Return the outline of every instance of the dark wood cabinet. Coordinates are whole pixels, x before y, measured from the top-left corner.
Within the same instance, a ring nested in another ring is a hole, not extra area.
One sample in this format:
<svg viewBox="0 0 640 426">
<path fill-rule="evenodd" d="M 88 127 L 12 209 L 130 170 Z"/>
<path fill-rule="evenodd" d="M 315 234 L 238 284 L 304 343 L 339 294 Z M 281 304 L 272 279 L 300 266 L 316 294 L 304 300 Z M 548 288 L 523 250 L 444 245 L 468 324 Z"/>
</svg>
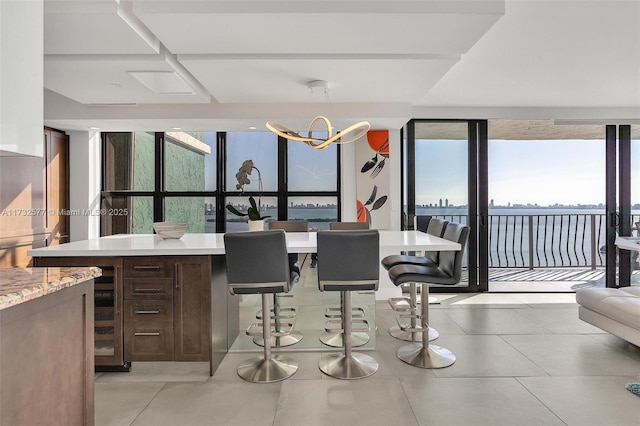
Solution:
<svg viewBox="0 0 640 426">
<path fill-rule="evenodd" d="M 27 267 L 32 259 L 27 255 L 27 250 L 69 242 L 69 217 L 66 212 L 69 208 L 69 151 L 67 134 L 45 127 L 43 137 L 44 157 L 20 156 L 0 156 L 0 210 L 2 214 L 0 218 L 0 267 Z"/>
<path fill-rule="evenodd" d="M 116 257 L 41 257 L 33 259 L 34 265 L 39 267 L 84 266 L 96 266 L 101 268 L 102 276 L 94 280 L 94 346 L 96 370 L 100 371 L 105 368 L 110 371 L 112 367 L 128 369 L 125 365 L 123 349 L 123 317 L 122 310 L 123 306 L 122 293 L 123 285 L 122 258 Z"/>
<path fill-rule="evenodd" d="M 190 256 L 168 257 L 153 256 L 155 257 L 128 257 L 124 259 L 124 303 L 125 307 L 124 326 L 124 351 L 126 361 L 208 361 L 210 357 L 210 312 L 211 306 L 210 261 L 208 256 Z"/>
<path fill-rule="evenodd" d="M 122 367 L 126 370 L 130 361 L 210 361 L 212 340 L 211 309 L 211 261 L 209 256 L 139 256 L 135 257 L 60 257 L 34 258 L 35 266 L 98 266 L 103 270 L 103 276 L 95 280 L 94 304 L 95 308 L 94 322 L 95 362 L 97 370 L 113 370 L 108 367 Z"/>
<path fill-rule="evenodd" d="M 192 256 L 194 257 L 181 257 L 176 270 L 177 277 L 174 292 L 174 356 L 176 361 L 204 361 L 209 360 L 212 331 L 210 318 L 211 314 L 211 265 L 208 257 Z"/>
<path fill-rule="evenodd" d="M 37 298 L 23 302 L 0 311 L 0 405 L 0 425 L 94 425 L 94 353 L 91 342 L 93 306 L 91 302 L 94 287 L 91 278 L 83 282 Z"/>
</svg>

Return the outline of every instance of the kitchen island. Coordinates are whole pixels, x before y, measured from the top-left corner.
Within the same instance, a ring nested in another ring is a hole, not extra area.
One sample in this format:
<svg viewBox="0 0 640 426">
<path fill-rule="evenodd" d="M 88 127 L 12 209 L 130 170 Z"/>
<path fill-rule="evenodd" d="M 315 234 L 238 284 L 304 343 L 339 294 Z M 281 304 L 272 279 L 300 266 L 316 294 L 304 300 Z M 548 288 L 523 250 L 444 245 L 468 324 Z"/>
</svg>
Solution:
<svg viewBox="0 0 640 426">
<path fill-rule="evenodd" d="M 154 234 L 134 235 L 122 234 L 30 250 L 29 254 L 38 266 L 97 266 L 108 263 L 113 278 L 109 290 L 113 294 L 111 326 L 115 342 L 109 349 L 109 361 L 98 360 L 102 356 L 96 355 L 96 364 L 103 362 L 117 365 L 131 361 L 170 360 L 209 361 L 211 375 L 239 335 L 239 297 L 231 295 L 227 288 L 223 234 L 186 234 L 179 239 L 163 239 Z M 460 250 L 460 244 L 417 231 L 380 231 L 380 256 L 407 251 Z M 287 233 L 287 246 L 290 253 L 312 253 L 316 251 L 316 232 Z M 381 268 L 381 283 L 376 299 L 399 295 L 400 290 L 389 282 L 385 271 Z M 118 334 L 123 336 L 119 347 Z M 316 349 L 321 350 L 322 346 L 317 344 Z"/>
<path fill-rule="evenodd" d="M 94 419 L 93 280 L 101 275 L 100 268 L 12 268 L 0 269 L 0 425 L 20 425 L 73 424 L 94 425 Z"/>
</svg>

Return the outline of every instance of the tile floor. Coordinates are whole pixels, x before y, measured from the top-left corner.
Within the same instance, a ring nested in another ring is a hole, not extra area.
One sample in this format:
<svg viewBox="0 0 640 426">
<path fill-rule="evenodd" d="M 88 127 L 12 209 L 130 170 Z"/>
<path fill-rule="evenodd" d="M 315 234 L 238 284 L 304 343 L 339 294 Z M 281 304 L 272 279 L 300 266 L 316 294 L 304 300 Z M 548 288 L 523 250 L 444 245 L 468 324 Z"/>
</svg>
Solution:
<svg viewBox="0 0 640 426">
<path fill-rule="evenodd" d="M 207 363 L 134 363 L 131 373 L 99 373 L 96 379 L 96 425 L 187 425 L 505 425 L 640 425 L 640 399 L 624 389 L 626 383 L 640 380 L 640 349 L 579 320 L 573 294 L 482 294 L 478 295 L 438 295 L 442 303 L 431 306 L 431 322 L 442 334 L 435 343 L 454 351 L 457 362 L 448 368 L 433 370 L 418 369 L 405 364 L 396 358 L 396 350 L 405 343 L 388 336 L 387 329 L 395 323 L 394 313 L 385 302 L 376 302 L 376 349 L 367 352 L 378 360 L 380 367 L 377 373 L 365 379 L 348 381 L 334 379 L 323 375 L 316 366 L 322 353 L 305 351 L 290 353 L 299 363 L 299 371 L 291 379 L 271 384 L 253 384 L 242 381 L 236 374 L 237 365 L 252 354 L 229 353 L 213 377 L 209 377 Z"/>
</svg>

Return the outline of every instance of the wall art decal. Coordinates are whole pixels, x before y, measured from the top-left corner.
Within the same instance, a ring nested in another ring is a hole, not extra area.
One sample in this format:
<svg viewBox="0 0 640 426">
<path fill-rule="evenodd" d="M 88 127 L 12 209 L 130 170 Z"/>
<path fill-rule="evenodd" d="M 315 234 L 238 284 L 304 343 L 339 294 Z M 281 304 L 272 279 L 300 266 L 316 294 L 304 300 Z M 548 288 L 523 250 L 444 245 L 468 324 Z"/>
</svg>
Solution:
<svg viewBox="0 0 640 426">
<path fill-rule="evenodd" d="M 370 130 L 366 136 L 366 144 L 361 142 L 357 143 L 356 151 L 357 177 L 357 221 L 369 223 L 372 229 L 388 229 L 390 225 L 390 205 L 387 201 L 389 197 L 389 168 L 386 164 L 389 157 L 389 130 Z"/>
</svg>

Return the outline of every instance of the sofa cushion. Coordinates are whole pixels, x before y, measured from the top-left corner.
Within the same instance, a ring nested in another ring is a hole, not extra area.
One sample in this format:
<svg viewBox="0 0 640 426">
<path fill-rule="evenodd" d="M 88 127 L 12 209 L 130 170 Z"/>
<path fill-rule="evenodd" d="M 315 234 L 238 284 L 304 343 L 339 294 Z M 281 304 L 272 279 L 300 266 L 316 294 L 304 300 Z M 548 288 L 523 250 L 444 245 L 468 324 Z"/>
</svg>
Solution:
<svg viewBox="0 0 640 426">
<path fill-rule="evenodd" d="M 620 289 L 606 288 L 590 288 L 580 290 L 576 292 L 576 299 L 577 303 L 600 314 L 633 328 L 640 330 L 640 289 L 636 288 L 624 288 Z"/>
<path fill-rule="evenodd" d="M 640 286 L 634 285 L 635 286 L 623 287 L 619 288 L 618 291 L 626 293 L 640 297 Z"/>
</svg>

